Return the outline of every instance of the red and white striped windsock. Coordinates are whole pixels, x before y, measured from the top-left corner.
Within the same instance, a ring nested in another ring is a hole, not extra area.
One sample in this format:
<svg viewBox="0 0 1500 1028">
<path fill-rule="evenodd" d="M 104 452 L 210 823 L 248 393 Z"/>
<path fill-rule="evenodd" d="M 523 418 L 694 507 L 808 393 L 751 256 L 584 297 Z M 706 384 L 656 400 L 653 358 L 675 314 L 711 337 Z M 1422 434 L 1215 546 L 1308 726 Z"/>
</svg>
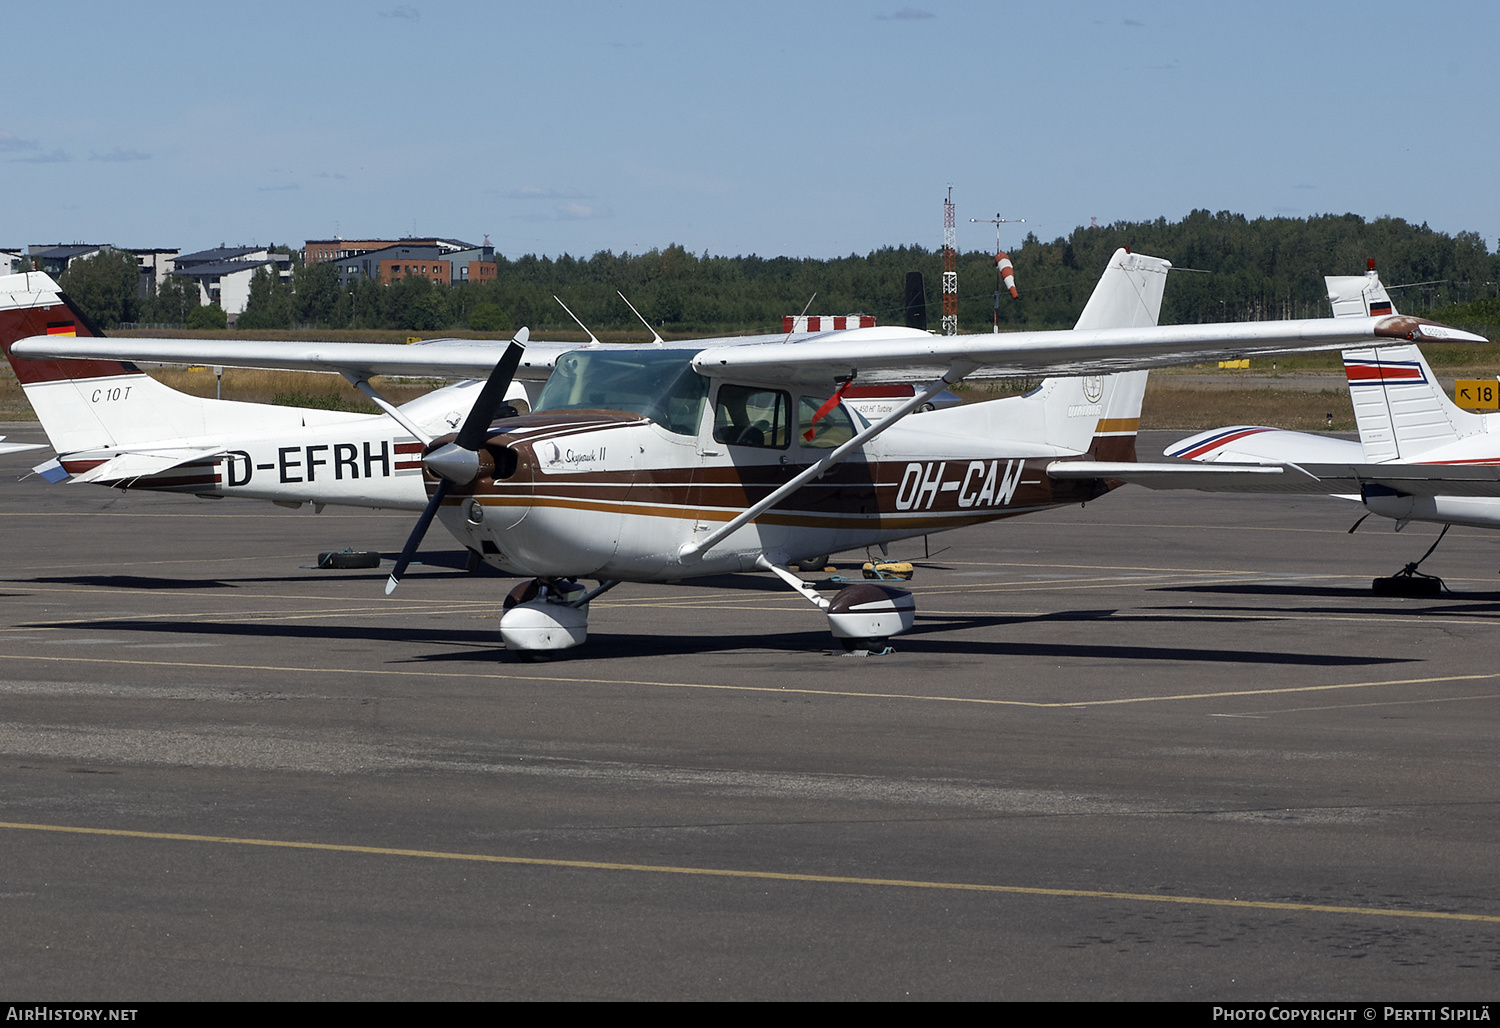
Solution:
<svg viewBox="0 0 1500 1028">
<path fill-rule="evenodd" d="M 1018 299 L 1018 293 L 1015 283 L 1013 266 L 1008 254 L 1000 251 L 997 255 L 997 266 L 1002 277 L 1004 283 L 1013 299 Z"/>
</svg>

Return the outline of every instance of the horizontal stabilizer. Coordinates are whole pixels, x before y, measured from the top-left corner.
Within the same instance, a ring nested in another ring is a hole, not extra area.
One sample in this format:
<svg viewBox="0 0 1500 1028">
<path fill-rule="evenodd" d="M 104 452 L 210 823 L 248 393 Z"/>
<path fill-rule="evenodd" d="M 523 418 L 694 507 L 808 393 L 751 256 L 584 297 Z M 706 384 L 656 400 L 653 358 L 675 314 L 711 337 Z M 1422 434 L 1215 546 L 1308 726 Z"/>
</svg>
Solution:
<svg viewBox="0 0 1500 1028">
<path fill-rule="evenodd" d="M 0 454 L 20 452 L 33 449 L 42 448 L 43 444 L 4 443 L 5 437 L 0 436 Z"/>
<path fill-rule="evenodd" d="M 1109 479 L 1142 485 L 1152 489 L 1242 492 L 1311 492 L 1321 494 L 1327 491 L 1316 480 L 1304 475 L 1314 488 L 1287 488 L 1288 469 L 1278 465 L 1242 465 L 1177 463 L 1140 463 L 1081 461 L 1057 461 L 1048 466 L 1047 473 L 1052 479 L 1067 480 Z"/>
<path fill-rule="evenodd" d="M 1500 464 L 1439 465 L 1435 464 L 1287 464 L 1117 463 L 1064 460 L 1051 463 L 1046 471 L 1052 479 L 1110 479 L 1162 490 L 1194 490 L 1210 492 L 1290 493 L 1357 497 L 1366 486 L 1380 486 L 1402 496 L 1500 497 Z"/>
<path fill-rule="evenodd" d="M 223 450 L 215 448 L 153 452 L 133 451 L 117 455 L 92 468 L 72 477 L 71 481 L 75 483 L 104 483 L 139 479 L 145 477 L 158 475 L 190 463 L 219 455 Z"/>
</svg>

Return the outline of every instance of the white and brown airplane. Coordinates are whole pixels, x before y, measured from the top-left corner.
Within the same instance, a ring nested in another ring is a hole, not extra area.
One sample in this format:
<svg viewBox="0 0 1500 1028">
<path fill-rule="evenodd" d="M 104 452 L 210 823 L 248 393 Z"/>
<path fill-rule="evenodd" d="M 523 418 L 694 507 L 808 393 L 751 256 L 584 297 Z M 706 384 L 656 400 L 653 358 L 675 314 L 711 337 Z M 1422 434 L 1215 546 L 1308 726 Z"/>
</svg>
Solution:
<svg viewBox="0 0 1500 1028">
<path fill-rule="evenodd" d="M 851 648 L 868 647 L 912 626 L 912 595 L 885 584 L 851 585 L 829 599 L 790 570 L 795 562 L 1096 498 L 1120 483 L 1104 473 L 1067 474 L 1072 465 L 1115 468 L 1132 463 L 1147 368 L 1210 359 L 1441 337 L 1483 340 L 1417 319 L 1393 316 L 1215 325 L 1156 326 L 1170 262 L 1121 250 L 1113 256 L 1073 331 L 943 337 L 903 328 L 869 328 L 800 337 L 723 338 L 643 346 L 530 344 L 524 329 L 497 360 L 496 344 L 445 339 L 415 346 L 101 338 L 44 274 L 0 277 L 0 341 L 59 455 L 39 469 L 50 478 L 279 502 L 418 508 L 424 510 L 386 588 L 393 589 L 435 515 L 476 560 L 530 580 L 511 593 L 500 627 L 505 645 L 527 657 L 583 643 L 590 599 L 621 581 L 665 581 L 755 569 L 773 572 L 826 614 L 831 631 Z M 127 361 L 314 370 L 343 374 L 385 410 L 385 415 L 355 415 L 192 398 L 165 388 Z M 963 380 L 1050 376 L 1027 395 L 925 411 L 934 396 Z M 857 379 L 861 385 L 925 382 L 881 420 L 865 420 L 843 402 L 842 391 Z M 468 378 L 486 375 L 394 408 L 369 382 L 379 374 Z M 514 417 L 505 400 L 525 394 L 531 412 Z"/>
</svg>

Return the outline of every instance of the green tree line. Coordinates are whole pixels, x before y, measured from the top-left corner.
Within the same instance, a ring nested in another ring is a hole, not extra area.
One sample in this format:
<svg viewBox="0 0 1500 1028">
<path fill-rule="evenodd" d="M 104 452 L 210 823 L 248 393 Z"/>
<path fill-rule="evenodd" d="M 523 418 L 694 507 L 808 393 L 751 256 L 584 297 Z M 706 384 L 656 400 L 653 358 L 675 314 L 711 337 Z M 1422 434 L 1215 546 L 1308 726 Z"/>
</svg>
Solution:
<svg viewBox="0 0 1500 1028">
<path fill-rule="evenodd" d="M 343 289 L 332 264 L 296 265 L 289 285 L 267 270 L 256 277 L 238 328 L 384 328 L 426 333 L 467 330 L 497 332 L 525 325 L 536 331 L 578 331 L 553 296 L 559 296 L 595 333 L 645 332 L 616 291 L 621 292 L 664 334 L 697 335 L 773 332 L 812 300 L 809 314 L 873 314 L 880 324 L 901 324 L 906 273 L 924 273 L 929 327 L 939 325 L 942 252 L 909 244 L 831 259 L 696 255 L 676 244 L 638 254 L 602 251 L 589 257 L 498 256 L 496 281 L 447 287 L 413 276 L 388 284 L 365 280 Z M 1172 276 L 1162 311 L 1163 324 L 1321 317 L 1329 313 L 1322 276 L 1360 274 L 1373 257 L 1400 310 L 1427 315 L 1452 309 L 1482 324 L 1496 304 L 1500 260 L 1475 232 L 1453 236 L 1394 218 L 1367 220 L 1354 214 L 1249 219 L 1234 213 L 1198 210 L 1181 219 L 1082 227 L 1046 243 L 1032 234 L 1010 252 L 1021 298 L 1000 297 L 999 320 L 1006 328 L 1062 328 L 1074 323 L 1111 254 L 1120 247 L 1167 258 L 1183 272 Z M 168 287 L 132 308 L 92 280 L 86 290 L 74 270 L 107 259 L 105 255 L 70 267 L 62 286 L 104 326 L 130 320 L 187 322 L 197 301 Z M 982 333 L 991 324 L 996 283 L 993 253 L 966 251 L 959 256 L 959 330 Z"/>
</svg>

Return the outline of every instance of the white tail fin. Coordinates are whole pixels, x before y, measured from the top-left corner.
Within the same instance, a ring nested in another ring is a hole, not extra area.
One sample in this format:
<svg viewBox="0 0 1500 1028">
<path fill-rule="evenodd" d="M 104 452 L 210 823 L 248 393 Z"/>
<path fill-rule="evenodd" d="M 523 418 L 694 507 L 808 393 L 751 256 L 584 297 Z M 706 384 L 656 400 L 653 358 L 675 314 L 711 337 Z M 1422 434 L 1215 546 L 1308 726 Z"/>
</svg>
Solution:
<svg viewBox="0 0 1500 1028">
<path fill-rule="evenodd" d="M 1343 350 L 1347 381 L 1366 461 L 1374 463 L 1412 459 L 1460 439 L 1486 430 L 1484 416 L 1463 411 L 1448 399 L 1416 345 Z M 1371 261 L 1364 276 L 1325 276 L 1327 291 L 1335 318 L 1393 315 L 1397 312 Z"/>
<path fill-rule="evenodd" d="M 1135 460 L 1135 437 L 1138 430 L 1147 371 L 1125 373 L 1048 378 L 1024 397 L 1013 397 L 924 415 L 924 428 L 1032 443 L 1059 455 L 1095 452 L 1098 460 Z M 1077 329 L 1149 327 L 1157 324 L 1170 262 L 1120 249 L 1114 254 L 1077 323 Z"/>
<path fill-rule="evenodd" d="M 369 417 L 364 415 L 198 398 L 167 387 L 130 364 L 106 360 L 30 360 L 13 357 L 10 344 L 22 339 L 43 335 L 102 336 L 43 272 L 0 276 L 0 344 L 54 448 L 61 454 L 89 450 L 107 450 L 196 439 L 229 433 L 263 432 Z"/>
<path fill-rule="evenodd" d="M 1343 351 L 1343 356 L 1352 401 L 1366 460 L 1373 463 L 1398 460 L 1409 461 L 1458 439 L 1486 431 L 1484 416 L 1459 409 L 1445 394 L 1416 345 Z"/>
<path fill-rule="evenodd" d="M 1325 276 L 1328 298 L 1331 303 L 1334 317 L 1358 317 L 1391 315 L 1397 313 L 1374 267 L 1374 260 L 1369 260 L 1367 273 L 1362 276 Z"/>
<path fill-rule="evenodd" d="M 1148 373 L 1139 371 L 1110 375 L 1051 379 L 1043 382 L 1048 443 L 1079 453 L 1103 446 L 1110 456 L 1098 459 L 1134 460 L 1134 445 Z M 1131 253 L 1123 248 L 1115 252 L 1074 327 L 1079 330 L 1154 326 L 1158 323 L 1170 262 L 1164 259 Z"/>
<path fill-rule="evenodd" d="M 1131 253 L 1123 248 L 1116 251 L 1074 327 L 1079 330 L 1156 326 L 1158 322 L 1170 262 L 1163 259 Z"/>
</svg>

